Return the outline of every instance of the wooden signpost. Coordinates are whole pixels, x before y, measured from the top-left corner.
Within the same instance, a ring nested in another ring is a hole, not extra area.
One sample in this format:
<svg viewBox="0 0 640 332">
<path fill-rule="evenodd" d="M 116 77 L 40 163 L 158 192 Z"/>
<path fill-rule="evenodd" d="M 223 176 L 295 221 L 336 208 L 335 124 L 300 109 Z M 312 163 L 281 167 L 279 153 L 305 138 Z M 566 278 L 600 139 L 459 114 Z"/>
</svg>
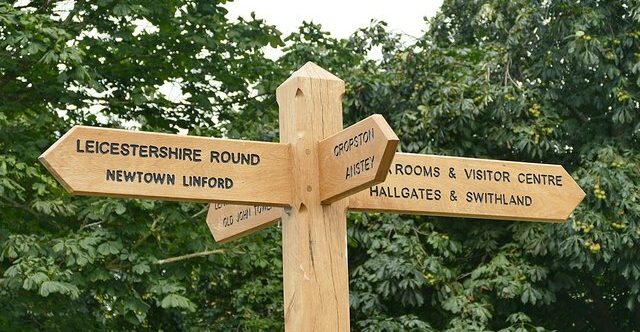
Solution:
<svg viewBox="0 0 640 332">
<path fill-rule="evenodd" d="M 204 202 L 216 201 L 229 203 L 262 204 L 285 206 L 291 202 L 291 192 L 286 189 L 292 186 L 289 147 L 284 144 L 207 138 L 121 130 L 75 126 L 40 156 L 40 160 L 64 187 L 72 194 L 111 196 Z"/>
<path fill-rule="evenodd" d="M 553 165 L 416 154 L 396 153 L 385 181 L 350 196 L 348 206 L 349 211 L 382 212 L 493 219 L 552 222 L 564 222 L 586 194 L 560 165 Z M 272 213 L 264 214 L 259 218 L 247 218 L 242 228 L 230 229 L 225 234 L 234 238 L 259 230 L 274 223 L 281 217 L 282 209 L 274 207 Z M 224 220 L 218 218 L 215 206 L 220 204 L 211 204 L 207 220 L 217 220 L 217 224 L 222 225 Z M 212 233 L 217 242 L 227 239 L 212 229 Z M 244 206 L 226 205 L 225 208 L 243 210 Z"/>
<path fill-rule="evenodd" d="M 386 181 L 351 196 L 349 203 L 349 210 L 387 212 L 480 218 L 532 221 L 561 222 L 566 220 L 585 195 L 582 190 L 562 166 L 493 160 L 440 156 L 397 153 L 392 163 Z"/>
<path fill-rule="evenodd" d="M 254 205 L 233 205 L 217 203 L 210 204 L 208 213 L 206 219 L 207 224 L 216 242 L 220 243 L 229 241 L 237 238 L 257 231 L 274 224 L 282 215 L 283 209 L 278 207 Z"/>
<path fill-rule="evenodd" d="M 320 186 L 321 199 L 324 205 L 336 201 L 351 194 L 381 182 L 385 179 L 399 140 L 382 116 L 378 115 L 373 115 L 323 140 L 318 143 Z M 207 216 L 207 224 L 216 242 L 224 242 L 257 231 L 274 223 L 281 218 L 283 212 L 281 208 L 266 206 L 228 205 L 217 203 L 212 203 Z"/>
<path fill-rule="evenodd" d="M 395 153 L 399 139 L 381 115 L 373 115 L 334 135 L 319 142 L 318 146 L 320 179 L 320 186 L 321 200 L 323 204 L 328 204 L 350 195 L 370 186 L 369 183 L 380 183 L 386 178 L 389 167 Z"/>
<path fill-rule="evenodd" d="M 584 193 L 561 166 L 424 155 L 394 154 L 399 140 L 381 116 L 375 115 L 343 130 L 341 97 L 344 92 L 344 82 L 313 63 L 306 63 L 277 89 L 277 99 L 280 109 L 280 144 L 125 131 L 77 126 L 69 131 L 39 158 L 69 192 L 76 194 L 211 202 L 207 223 L 216 241 L 228 241 L 270 225 L 282 218 L 285 326 L 286 331 L 349 331 L 349 316 L 346 231 L 346 210 L 393 212 L 481 218 L 544 221 L 564 221 L 584 197 Z"/>
</svg>

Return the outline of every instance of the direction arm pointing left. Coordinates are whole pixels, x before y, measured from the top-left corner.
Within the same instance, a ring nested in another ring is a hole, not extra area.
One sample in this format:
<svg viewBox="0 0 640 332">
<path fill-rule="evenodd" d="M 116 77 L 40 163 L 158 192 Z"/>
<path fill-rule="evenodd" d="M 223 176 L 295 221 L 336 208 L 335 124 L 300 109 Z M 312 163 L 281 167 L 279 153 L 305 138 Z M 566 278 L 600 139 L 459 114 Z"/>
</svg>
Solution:
<svg viewBox="0 0 640 332">
<path fill-rule="evenodd" d="M 291 166 L 289 146 L 285 144 L 208 138 L 79 126 L 75 126 L 39 157 L 40 161 L 71 194 L 209 202 L 213 201 L 240 204 L 259 204 L 279 206 L 288 206 L 291 200 Z"/>
</svg>

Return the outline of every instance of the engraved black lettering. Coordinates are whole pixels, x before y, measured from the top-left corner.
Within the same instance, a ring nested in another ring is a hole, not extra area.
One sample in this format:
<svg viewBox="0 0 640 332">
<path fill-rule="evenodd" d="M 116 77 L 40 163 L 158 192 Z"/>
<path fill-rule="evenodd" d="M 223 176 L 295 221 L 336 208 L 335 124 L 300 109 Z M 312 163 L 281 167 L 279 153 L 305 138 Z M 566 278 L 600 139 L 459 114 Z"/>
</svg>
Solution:
<svg viewBox="0 0 640 332">
<path fill-rule="evenodd" d="M 221 154 L 221 158 L 220 158 L 223 163 L 227 163 L 231 160 L 231 156 L 229 152 L 227 151 L 223 151 Z"/>
<path fill-rule="evenodd" d="M 85 151 L 88 153 L 94 153 L 95 151 L 94 149 L 95 145 L 95 141 L 90 140 L 86 140 L 88 141 L 85 141 Z"/>
<path fill-rule="evenodd" d="M 188 176 L 182 176 L 182 185 L 186 187 L 199 187 L 203 188 L 205 187 L 212 188 L 229 189 L 233 187 L 233 180 L 229 178 L 220 178 L 203 176 L 192 175 Z"/>
<path fill-rule="evenodd" d="M 525 184 L 539 185 L 558 186 L 562 186 L 562 176 L 556 175 L 547 174 L 527 173 L 519 173 L 517 177 L 518 182 Z"/>
<path fill-rule="evenodd" d="M 139 148 L 139 156 L 144 158 L 148 157 L 148 146 L 144 145 L 140 145 Z"/>
<path fill-rule="evenodd" d="M 169 173 L 164 173 L 146 172 L 138 171 L 118 170 L 106 169 L 106 181 L 120 182 L 143 183 L 151 184 L 151 183 L 163 185 L 175 185 L 175 174 Z"/>
<path fill-rule="evenodd" d="M 482 169 L 469 169 L 465 168 L 464 171 L 466 178 L 470 180 L 482 181 L 505 182 L 510 182 L 510 176 L 509 172 L 505 171 L 501 171 Z"/>
<path fill-rule="evenodd" d="M 182 151 L 182 159 L 191 161 L 192 160 L 191 156 L 191 152 L 193 152 L 189 149 L 181 149 Z"/>
<path fill-rule="evenodd" d="M 256 215 L 269 211 L 273 208 L 269 206 L 254 206 L 254 211 Z"/>
<path fill-rule="evenodd" d="M 158 147 L 153 145 L 150 145 L 149 148 L 149 156 L 153 158 L 158 158 Z"/>
<path fill-rule="evenodd" d="M 119 155 L 119 151 L 120 145 L 119 143 L 110 143 L 110 149 L 109 153 L 113 155 Z"/>
<path fill-rule="evenodd" d="M 81 153 L 85 153 L 85 150 L 81 149 L 81 146 L 79 138 L 76 142 L 76 152 Z"/>
<path fill-rule="evenodd" d="M 258 165 L 260 162 L 260 157 L 258 154 L 252 153 L 233 152 L 227 151 L 214 151 L 216 150 L 210 152 L 210 162 L 223 163 L 230 163 L 242 165 Z"/>
<path fill-rule="evenodd" d="M 250 209 L 245 209 L 240 211 L 239 210 L 237 218 L 238 222 L 246 220 L 250 218 L 251 216 L 251 214 Z"/>
<path fill-rule="evenodd" d="M 132 149 L 131 153 L 133 157 L 134 156 L 138 156 L 139 154 L 138 152 L 139 144 L 130 144 L 130 146 Z"/>
<path fill-rule="evenodd" d="M 123 171 L 124 175 L 124 181 L 127 182 L 133 182 L 135 178 L 136 172 Z"/>
<path fill-rule="evenodd" d="M 237 164 L 239 164 L 241 160 L 240 159 L 241 156 L 240 153 L 231 153 L 227 152 L 230 156 L 232 163 Z"/>
<path fill-rule="evenodd" d="M 404 175 L 403 169 L 403 165 L 401 164 L 395 164 L 395 173 L 400 175 Z"/>
<path fill-rule="evenodd" d="M 366 144 L 374 139 L 374 128 L 370 128 L 365 131 L 359 133 L 355 136 L 350 138 L 345 141 L 341 142 L 334 146 L 333 152 L 335 157 L 337 157 L 352 150 L 352 148 L 357 148 Z"/>
<path fill-rule="evenodd" d="M 168 159 L 178 159 L 178 148 L 168 147 L 167 155 Z"/>
<path fill-rule="evenodd" d="M 389 172 L 391 174 L 407 176 L 437 177 L 441 176 L 440 175 L 440 168 L 437 166 L 418 165 L 406 164 L 397 163 L 392 166 Z M 393 172 L 391 170 L 392 168 Z"/>
<path fill-rule="evenodd" d="M 210 162 L 214 162 L 215 159 L 215 162 L 220 163 L 219 157 L 220 155 L 221 154 L 217 151 L 211 151 L 210 156 L 211 157 Z"/>
<path fill-rule="evenodd" d="M 233 222 L 233 217 L 231 214 L 230 216 L 223 218 L 223 227 L 229 227 L 229 226 L 233 225 L 234 221 Z"/>
<path fill-rule="evenodd" d="M 359 161 L 355 164 L 348 166 L 346 170 L 346 174 L 345 179 L 348 179 L 352 177 L 373 169 L 374 162 L 375 156 L 371 156 L 369 157 Z"/>
<path fill-rule="evenodd" d="M 504 205 L 523 206 L 531 206 L 532 202 L 531 196 L 527 195 L 508 195 L 503 193 L 487 192 L 474 192 L 470 191 L 466 192 L 465 199 L 467 203 L 486 204 Z"/>
</svg>

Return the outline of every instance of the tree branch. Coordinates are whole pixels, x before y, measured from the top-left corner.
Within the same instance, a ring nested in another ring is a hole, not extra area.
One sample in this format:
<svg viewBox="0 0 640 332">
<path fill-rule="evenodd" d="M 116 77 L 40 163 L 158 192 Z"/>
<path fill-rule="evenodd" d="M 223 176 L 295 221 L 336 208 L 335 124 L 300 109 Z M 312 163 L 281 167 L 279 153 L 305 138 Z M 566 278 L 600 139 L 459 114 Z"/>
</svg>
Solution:
<svg viewBox="0 0 640 332">
<path fill-rule="evenodd" d="M 206 212 L 208 211 L 208 205 L 206 206 L 201 210 L 190 217 L 192 219 L 194 219 Z"/>
<path fill-rule="evenodd" d="M 562 100 L 557 100 L 563 105 L 572 113 L 576 115 L 581 122 L 585 123 L 589 123 L 590 121 L 590 119 L 582 113 L 577 110 L 573 108 L 573 106 L 566 102 Z"/>
<path fill-rule="evenodd" d="M 159 260 L 153 263 L 156 265 L 162 265 L 193 258 L 201 257 L 216 254 L 224 253 L 226 251 L 222 249 L 217 249 L 215 250 L 211 250 L 193 253 Z"/>
<path fill-rule="evenodd" d="M 96 226 L 102 224 L 107 221 L 102 220 L 104 221 L 102 221 L 96 222 L 83 225 L 78 229 L 81 230 L 82 230 L 86 228 Z"/>
<path fill-rule="evenodd" d="M 507 86 L 509 77 L 510 77 L 509 72 L 511 64 L 511 58 L 509 55 L 506 63 L 505 66 L 504 78 L 503 81 L 503 86 Z"/>
<path fill-rule="evenodd" d="M 146 234 L 141 237 L 133 244 L 132 249 L 135 249 L 141 245 L 146 239 L 152 235 L 155 230 L 156 225 L 159 219 L 160 218 L 155 218 L 150 228 L 150 229 L 149 233 Z"/>
<path fill-rule="evenodd" d="M 4 201 L 8 203 L 9 204 L 2 204 L 2 205 L 10 207 L 17 208 L 29 213 L 33 216 L 37 218 L 46 217 L 50 217 L 36 211 L 29 207 L 19 203 L 18 202 L 7 197 L 1 196 L 0 196 Z"/>
</svg>

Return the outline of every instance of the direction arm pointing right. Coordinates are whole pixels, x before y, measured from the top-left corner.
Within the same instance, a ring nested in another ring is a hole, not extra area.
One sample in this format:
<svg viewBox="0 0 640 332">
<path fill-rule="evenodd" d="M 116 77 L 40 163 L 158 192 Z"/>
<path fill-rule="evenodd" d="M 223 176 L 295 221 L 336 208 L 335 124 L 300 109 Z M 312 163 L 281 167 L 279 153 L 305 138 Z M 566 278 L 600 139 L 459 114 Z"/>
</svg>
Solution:
<svg viewBox="0 0 640 332">
<path fill-rule="evenodd" d="M 429 155 L 398 153 L 392 163 L 386 181 L 350 197 L 349 210 L 369 211 L 478 218 L 531 221 L 558 222 L 565 221 L 586 195 L 561 165 L 554 165 Z"/>
<path fill-rule="evenodd" d="M 553 165 L 416 154 L 396 153 L 390 167 L 386 167 L 388 174 L 385 181 L 350 196 L 348 209 L 354 211 L 428 215 L 546 222 L 564 222 L 586 195 L 561 165 Z M 211 204 L 207 220 L 216 240 L 220 239 L 224 241 L 256 231 L 274 223 L 283 213 L 282 208 L 274 208 L 267 213 L 251 215 L 245 222 L 226 227 L 223 218 L 233 215 L 221 213 Z M 219 211 L 232 211 L 238 215 L 248 207 L 233 205 Z"/>
</svg>

